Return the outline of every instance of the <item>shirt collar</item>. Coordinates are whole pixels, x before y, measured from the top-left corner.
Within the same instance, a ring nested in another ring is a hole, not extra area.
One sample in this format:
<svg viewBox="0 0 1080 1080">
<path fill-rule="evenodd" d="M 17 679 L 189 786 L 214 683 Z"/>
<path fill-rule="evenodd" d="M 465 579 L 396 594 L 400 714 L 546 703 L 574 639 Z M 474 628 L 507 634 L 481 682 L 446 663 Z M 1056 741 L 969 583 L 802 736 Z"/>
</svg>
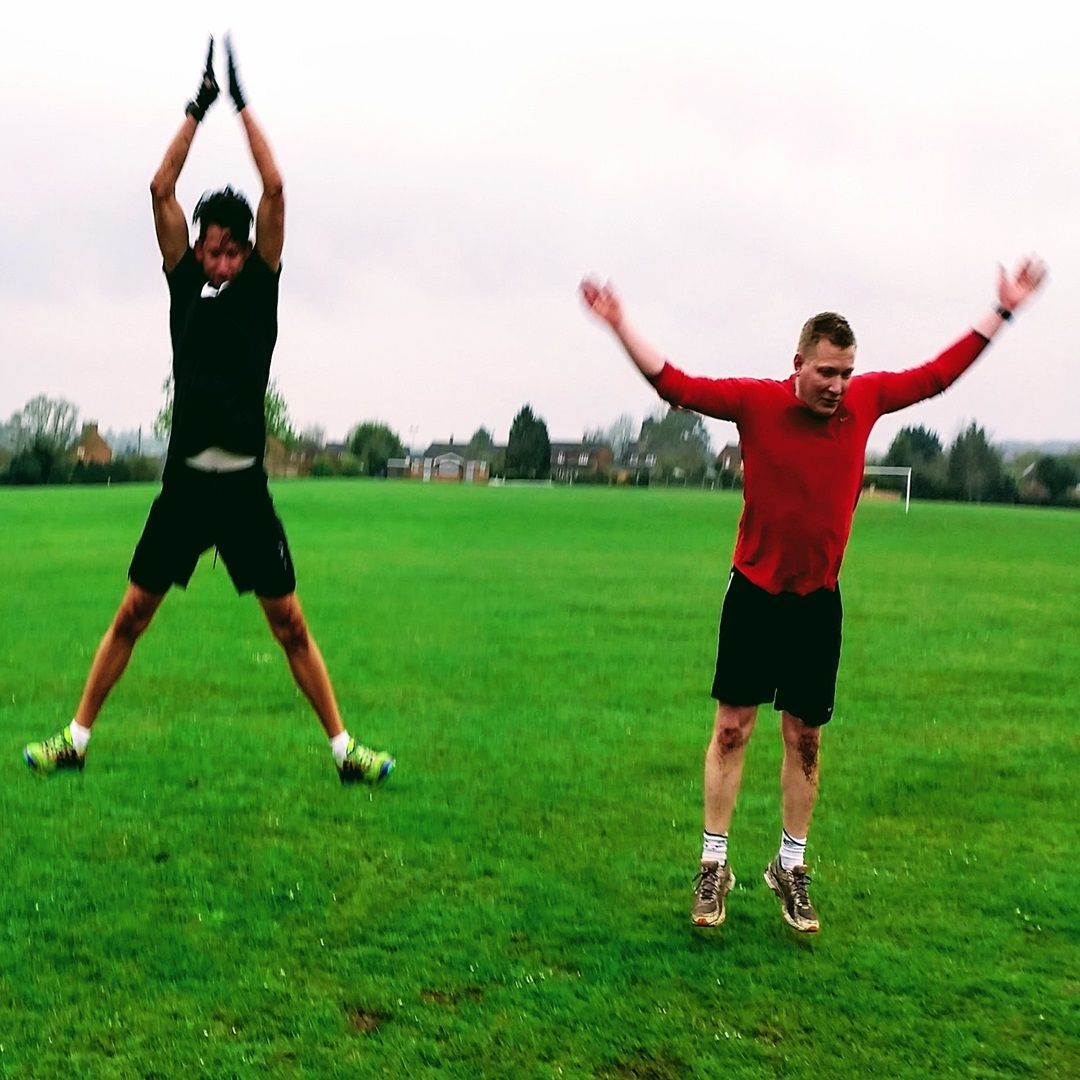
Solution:
<svg viewBox="0 0 1080 1080">
<path fill-rule="evenodd" d="M 200 294 L 201 298 L 217 298 L 231 283 L 231 281 L 224 281 L 220 287 L 214 287 L 208 282 L 204 283 Z"/>
</svg>

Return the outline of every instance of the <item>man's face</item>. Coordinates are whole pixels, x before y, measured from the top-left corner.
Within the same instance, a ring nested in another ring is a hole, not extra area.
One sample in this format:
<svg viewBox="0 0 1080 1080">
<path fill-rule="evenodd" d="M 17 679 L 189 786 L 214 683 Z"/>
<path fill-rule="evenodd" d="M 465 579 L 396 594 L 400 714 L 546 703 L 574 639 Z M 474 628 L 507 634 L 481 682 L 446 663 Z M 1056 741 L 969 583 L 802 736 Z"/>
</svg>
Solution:
<svg viewBox="0 0 1080 1080">
<path fill-rule="evenodd" d="M 820 339 L 811 349 L 808 355 L 795 354 L 795 384 L 796 396 L 815 414 L 824 417 L 830 417 L 837 411 L 844 397 L 854 369 L 855 346 L 840 348 L 826 339 Z"/>
<path fill-rule="evenodd" d="M 225 282 L 232 281 L 239 273 L 251 252 L 251 244 L 247 242 L 241 243 L 235 240 L 229 230 L 210 223 L 201 239 L 194 246 L 195 257 L 199 261 L 210 284 L 215 288 L 220 288 Z"/>
</svg>

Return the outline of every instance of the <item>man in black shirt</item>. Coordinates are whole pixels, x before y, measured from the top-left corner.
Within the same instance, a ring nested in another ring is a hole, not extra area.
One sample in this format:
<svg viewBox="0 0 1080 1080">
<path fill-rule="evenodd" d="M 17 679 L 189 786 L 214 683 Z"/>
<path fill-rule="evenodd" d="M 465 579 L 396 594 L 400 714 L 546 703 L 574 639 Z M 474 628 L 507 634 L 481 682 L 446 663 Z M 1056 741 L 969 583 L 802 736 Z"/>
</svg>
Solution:
<svg viewBox="0 0 1080 1080">
<path fill-rule="evenodd" d="M 263 186 L 255 218 L 255 244 L 249 242 L 252 213 L 246 198 L 229 188 L 202 196 L 192 218 L 199 226 L 198 240 L 190 247 L 186 218 L 176 198 L 176 184 L 200 123 L 220 92 L 213 70 L 213 38 L 199 88 L 151 183 L 155 227 L 169 289 L 174 389 L 172 426 L 161 492 L 153 504 L 129 570 L 129 584 L 116 615 L 96 653 L 75 717 L 58 735 L 24 747 L 24 759 L 38 775 L 49 775 L 59 768 L 82 769 L 90 730 L 109 692 L 123 673 L 135 644 L 173 583 L 185 588 L 201 553 L 216 546 L 238 592 L 255 592 L 298 684 L 313 706 L 327 734 L 342 782 L 381 783 L 394 770 L 394 758 L 353 741 L 343 726 L 323 658 L 307 626 L 295 592 L 295 578 L 285 532 L 272 504 L 262 463 L 265 441 L 264 399 L 277 332 L 277 302 L 284 232 L 283 182 L 268 144 L 246 102 L 237 73 L 231 42 L 226 39 L 230 93 Z"/>
</svg>

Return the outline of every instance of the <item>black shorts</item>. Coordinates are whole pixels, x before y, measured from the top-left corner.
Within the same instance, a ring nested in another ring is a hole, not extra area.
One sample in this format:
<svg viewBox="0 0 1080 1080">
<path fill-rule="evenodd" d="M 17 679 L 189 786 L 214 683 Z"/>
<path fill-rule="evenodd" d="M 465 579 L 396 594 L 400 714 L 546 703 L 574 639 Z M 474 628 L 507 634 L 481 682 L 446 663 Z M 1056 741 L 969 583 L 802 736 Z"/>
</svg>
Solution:
<svg viewBox="0 0 1080 1080">
<path fill-rule="evenodd" d="M 129 580 L 152 594 L 163 595 L 172 584 L 187 586 L 201 553 L 216 546 L 238 593 L 253 591 L 260 597 L 279 598 L 295 591 L 296 583 L 292 560 L 282 523 L 275 513 L 265 474 L 259 466 L 231 473 L 207 473 L 184 466 L 167 466 L 162 491 L 153 503 L 129 569 Z"/>
<path fill-rule="evenodd" d="M 712 690 L 713 698 L 728 705 L 753 705 L 771 701 L 777 711 L 786 711 L 812 726 L 823 726 L 832 716 L 841 647 L 842 607 L 840 590 L 821 589 L 804 596 L 791 593 L 771 594 L 750 582 L 743 574 L 732 569 L 720 619 L 716 668 Z"/>
</svg>

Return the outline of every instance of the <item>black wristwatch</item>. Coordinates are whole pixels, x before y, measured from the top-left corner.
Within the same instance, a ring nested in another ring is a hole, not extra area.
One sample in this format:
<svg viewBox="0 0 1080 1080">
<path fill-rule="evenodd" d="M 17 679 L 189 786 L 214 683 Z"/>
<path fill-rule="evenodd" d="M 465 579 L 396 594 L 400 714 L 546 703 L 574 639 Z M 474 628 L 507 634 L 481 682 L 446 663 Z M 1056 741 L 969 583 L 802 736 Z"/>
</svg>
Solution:
<svg viewBox="0 0 1080 1080">
<path fill-rule="evenodd" d="M 1011 320 L 1013 316 L 1013 312 L 1009 309 L 999 304 L 996 309 L 996 313 L 1005 321 Z"/>
</svg>

